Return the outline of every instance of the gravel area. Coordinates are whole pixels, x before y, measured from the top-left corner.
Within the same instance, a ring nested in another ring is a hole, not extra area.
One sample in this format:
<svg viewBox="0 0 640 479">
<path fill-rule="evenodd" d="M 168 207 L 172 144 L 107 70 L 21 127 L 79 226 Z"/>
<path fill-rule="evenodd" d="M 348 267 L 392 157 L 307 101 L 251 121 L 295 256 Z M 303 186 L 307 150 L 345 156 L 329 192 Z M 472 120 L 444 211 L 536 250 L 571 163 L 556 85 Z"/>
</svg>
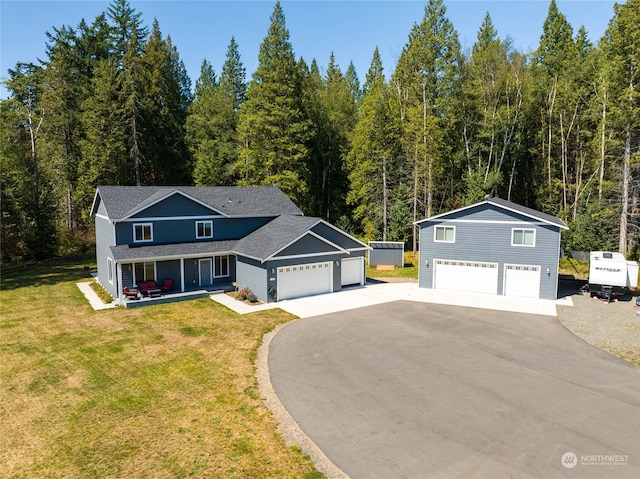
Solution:
<svg viewBox="0 0 640 479">
<path fill-rule="evenodd" d="M 590 298 L 589 293 L 581 290 L 586 282 L 572 281 L 561 281 L 560 288 L 560 296 L 570 295 L 573 301 L 573 307 L 563 306 L 557 306 L 558 317 L 561 323 L 574 334 L 595 346 L 618 356 L 628 361 L 640 366 L 640 318 L 634 310 L 636 295 L 623 298 L 616 302 L 608 304 L 596 298 Z"/>
</svg>

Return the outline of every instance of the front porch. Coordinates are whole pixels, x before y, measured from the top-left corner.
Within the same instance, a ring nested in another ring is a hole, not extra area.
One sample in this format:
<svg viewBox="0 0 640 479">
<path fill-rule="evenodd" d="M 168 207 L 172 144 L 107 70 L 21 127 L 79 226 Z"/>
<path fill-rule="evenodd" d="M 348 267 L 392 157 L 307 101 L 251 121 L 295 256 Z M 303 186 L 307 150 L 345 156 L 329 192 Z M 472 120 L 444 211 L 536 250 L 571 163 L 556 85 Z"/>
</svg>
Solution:
<svg viewBox="0 0 640 479">
<path fill-rule="evenodd" d="M 203 288 L 195 289 L 191 289 L 183 292 L 179 291 L 170 291 L 154 297 L 144 296 L 139 299 L 122 298 L 121 305 L 127 308 L 132 308 L 177 302 L 182 301 L 200 298 L 207 297 L 213 294 L 223 294 L 234 290 L 235 286 L 231 282 L 226 283 L 217 283 Z"/>
</svg>

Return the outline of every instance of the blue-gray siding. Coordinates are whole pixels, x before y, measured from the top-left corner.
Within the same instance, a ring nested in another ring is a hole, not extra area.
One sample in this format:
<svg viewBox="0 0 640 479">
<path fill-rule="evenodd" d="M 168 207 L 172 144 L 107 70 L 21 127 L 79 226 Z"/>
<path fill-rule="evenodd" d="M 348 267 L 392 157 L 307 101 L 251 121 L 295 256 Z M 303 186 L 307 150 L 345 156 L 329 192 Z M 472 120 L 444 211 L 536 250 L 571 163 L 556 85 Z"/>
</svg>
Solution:
<svg viewBox="0 0 640 479">
<path fill-rule="evenodd" d="M 268 273 L 266 267 L 260 263 L 247 258 L 238 258 L 236 264 L 236 280 L 238 289 L 249 288 L 256 296 L 260 301 L 269 302 L 268 291 Z"/>
<path fill-rule="evenodd" d="M 323 253 L 335 253 L 337 248 L 316 237 L 311 235 L 305 235 L 293 244 L 279 252 L 276 257 L 281 257 L 295 255 L 303 255 Z"/>
<path fill-rule="evenodd" d="M 192 216 L 207 216 L 220 214 L 211 209 L 191 200 L 180 194 L 174 194 L 157 203 L 146 208 L 135 215 L 131 218 L 167 217 Z"/>
<path fill-rule="evenodd" d="M 511 264 L 541 266 L 540 299 L 556 299 L 558 270 L 560 233 L 559 228 L 535 221 L 507 211 L 494 211 L 481 207 L 477 212 L 467 211 L 465 215 L 460 215 L 458 219 L 463 221 L 453 221 L 448 217 L 420 223 L 420 239 L 419 286 L 433 289 L 433 275 L 434 259 L 462 260 L 498 263 L 498 294 L 502 294 L 504 287 L 504 264 Z M 513 228 L 535 229 L 535 247 L 511 246 Z M 455 243 L 434 242 L 435 225 L 455 226 Z"/>
<path fill-rule="evenodd" d="M 129 244 L 134 244 L 134 225 L 150 223 L 153 225 L 153 242 L 135 243 L 140 245 L 151 244 L 176 243 L 197 241 L 196 236 L 196 222 L 203 219 L 183 219 L 152 221 L 141 219 L 137 222 L 122 222 L 116 224 L 116 240 L 118 245 Z M 238 219 L 220 218 L 210 218 L 213 223 L 213 238 L 206 238 L 201 241 L 239 239 L 254 231 L 268 222 L 272 218 L 242 218 Z"/>
<path fill-rule="evenodd" d="M 95 223 L 96 247 L 96 258 L 98 273 L 98 280 L 103 287 L 114 297 L 118 297 L 116 269 L 115 262 L 112 261 L 112 273 L 113 283 L 109 282 L 108 267 L 108 262 L 107 258 L 113 259 L 110 248 L 113 244 L 113 228 L 110 221 L 100 216 L 95 216 Z"/>
<path fill-rule="evenodd" d="M 323 223 L 319 223 L 311 229 L 313 232 L 325 238 L 329 241 L 347 250 L 364 248 L 364 245 L 346 235 L 346 234 L 335 229 Z"/>
<path fill-rule="evenodd" d="M 387 265 L 404 266 L 404 243 L 376 242 L 370 242 L 369 244 L 373 249 L 369 251 L 369 265 Z"/>
</svg>

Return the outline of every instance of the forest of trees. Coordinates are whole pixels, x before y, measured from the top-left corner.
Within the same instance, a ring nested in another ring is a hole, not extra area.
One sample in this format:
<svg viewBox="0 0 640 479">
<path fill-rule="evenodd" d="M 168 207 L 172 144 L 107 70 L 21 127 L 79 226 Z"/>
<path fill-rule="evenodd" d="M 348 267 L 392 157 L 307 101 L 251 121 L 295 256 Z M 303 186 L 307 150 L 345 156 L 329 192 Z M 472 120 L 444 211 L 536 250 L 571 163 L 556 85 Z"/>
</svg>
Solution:
<svg viewBox="0 0 640 479">
<path fill-rule="evenodd" d="M 423 17 L 414 23 L 394 70 L 387 78 L 377 48 L 372 45 L 372 61 L 362 84 L 352 63 L 343 71 L 330 53 L 326 70 L 295 56 L 281 3 L 275 3 L 269 29 L 260 46 L 257 69 L 248 80 L 235 38 L 230 39 L 224 64 L 217 70 L 205 59 L 194 88 L 171 38 L 163 34 L 157 21 L 147 27 L 127 0 L 112 0 L 109 8 L 90 23 L 54 28 L 47 34 L 46 59 L 38 64 L 20 63 L 9 70 L 5 86 L 11 97 L 0 102 L 1 140 L 1 261 L 5 264 L 85 251 L 93 244 L 93 222 L 89 215 L 96 185 L 278 185 L 307 215 L 320 216 L 362 239 L 404 241 L 416 249 L 413 221 L 496 196 L 555 215 L 571 226 L 562 239 L 564 249 L 620 251 L 630 257 L 638 258 L 640 189 L 640 0 L 630 0 L 615 6 L 606 34 L 594 45 L 583 27 L 575 31 L 551 0 L 537 50 L 525 52 L 515 50 L 509 39 L 501 39 L 488 13 L 481 24 L 472 51 L 463 51 L 442 0 L 427 0 Z"/>
</svg>

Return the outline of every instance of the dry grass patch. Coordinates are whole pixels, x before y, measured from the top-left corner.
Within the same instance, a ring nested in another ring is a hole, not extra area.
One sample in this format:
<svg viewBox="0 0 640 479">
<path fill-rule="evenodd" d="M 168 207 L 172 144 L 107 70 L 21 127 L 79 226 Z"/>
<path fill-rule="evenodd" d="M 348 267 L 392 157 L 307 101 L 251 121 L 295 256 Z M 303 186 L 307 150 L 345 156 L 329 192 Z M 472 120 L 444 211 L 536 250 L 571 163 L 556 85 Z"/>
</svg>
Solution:
<svg viewBox="0 0 640 479">
<path fill-rule="evenodd" d="M 259 395 L 254 368 L 255 355 L 263 334 L 294 317 L 277 309 L 240 316 L 208 299 L 131 309 L 118 308 L 95 313 L 74 284 L 82 277 L 82 266 L 68 265 L 6 275 L 2 279 L 0 363 L 0 477 L 54 477 L 79 478 L 128 477 L 310 478 L 323 477 L 300 451 L 288 447 L 276 430 L 277 425 Z"/>
</svg>

